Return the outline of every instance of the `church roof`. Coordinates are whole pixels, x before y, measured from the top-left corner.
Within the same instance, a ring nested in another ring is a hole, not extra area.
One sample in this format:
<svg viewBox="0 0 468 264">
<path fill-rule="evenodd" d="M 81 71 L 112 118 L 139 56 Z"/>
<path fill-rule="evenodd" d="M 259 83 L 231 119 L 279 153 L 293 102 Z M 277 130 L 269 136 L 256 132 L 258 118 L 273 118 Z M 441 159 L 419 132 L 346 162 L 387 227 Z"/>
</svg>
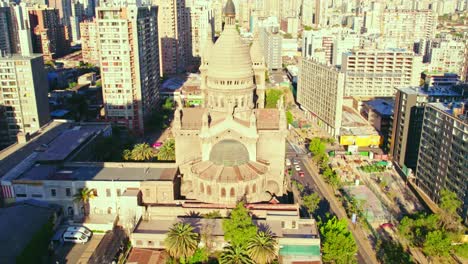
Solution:
<svg viewBox="0 0 468 264">
<path fill-rule="evenodd" d="M 208 78 L 212 78 L 224 80 L 236 80 L 240 78 L 247 78 L 253 76 L 252 61 L 250 55 L 250 51 L 249 46 L 242 41 L 239 34 L 234 26 L 230 25 L 226 25 L 224 30 L 214 45 L 210 53 L 208 61 L 209 61 L 208 70 L 207 74 Z M 222 86 L 228 89 L 233 88 L 230 86 Z"/>
<path fill-rule="evenodd" d="M 268 166 L 259 162 L 251 161 L 241 165 L 237 166 L 230 166 L 218 165 L 210 161 L 200 161 L 192 166 L 192 171 L 200 177 L 205 180 L 221 182 L 226 183 L 232 183 L 252 180 L 268 172 Z"/>
<path fill-rule="evenodd" d="M 228 16 L 235 16 L 236 12 L 235 10 L 235 6 L 232 0 L 228 0 L 225 7 L 224 12 L 225 15 Z"/>
</svg>

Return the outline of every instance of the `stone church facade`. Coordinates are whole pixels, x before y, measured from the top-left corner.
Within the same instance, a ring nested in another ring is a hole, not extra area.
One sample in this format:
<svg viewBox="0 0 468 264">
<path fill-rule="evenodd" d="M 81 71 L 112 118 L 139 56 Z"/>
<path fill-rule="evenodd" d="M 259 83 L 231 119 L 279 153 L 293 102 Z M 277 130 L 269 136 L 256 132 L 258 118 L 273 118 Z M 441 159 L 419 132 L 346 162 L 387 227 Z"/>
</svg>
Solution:
<svg viewBox="0 0 468 264">
<path fill-rule="evenodd" d="M 210 39 L 204 50 L 200 69 L 202 82 L 201 87 L 204 104 L 198 108 L 183 108 L 180 103 L 174 115 L 173 132 L 176 144 L 176 161 L 183 176 L 181 194 L 187 198 L 206 203 L 223 204 L 234 204 L 242 198 L 251 203 L 271 200 L 272 195 L 281 196 L 286 193 L 286 184 L 284 174 L 285 143 L 287 132 L 287 122 L 282 100 L 278 104 L 278 109 L 265 109 L 265 75 L 266 69 L 259 41 L 256 37 L 251 47 L 243 43 L 235 26 L 235 8 L 227 5 L 225 11 L 226 20 L 224 30 L 214 45 Z"/>
</svg>

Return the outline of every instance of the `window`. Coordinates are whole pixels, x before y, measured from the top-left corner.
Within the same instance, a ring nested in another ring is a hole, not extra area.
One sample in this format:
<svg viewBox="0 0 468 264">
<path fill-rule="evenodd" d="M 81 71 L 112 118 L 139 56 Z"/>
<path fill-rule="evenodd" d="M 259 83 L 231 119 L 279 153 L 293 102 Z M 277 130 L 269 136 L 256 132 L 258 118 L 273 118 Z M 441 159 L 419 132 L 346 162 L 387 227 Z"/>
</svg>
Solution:
<svg viewBox="0 0 468 264">
<path fill-rule="evenodd" d="M 69 197 L 71 196 L 71 189 L 70 188 L 66 188 L 66 196 Z"/>
<path fill-rule="evenodd" d="M 204 187 L 203 183 L 200 183 L 200 193 L 204 193 Z"/>
<path fill-rule="evenodd" d="M 117 192 L 117 196 L 119 196 L 120 198 L 121 194 L 121 189 L 117 189 L 116 192 Z"/>
<path fill-rule="evenodd" d="M 231 188 L 230 191 L 230 196 L 233 197 L 235 196 L 235 192 L 234 188 Z"/>
<path fill-rule="evenodd" d="M 16 194 L 16 197 L 27 197 L 27 195 L 25 194 Z"/>
<path fill-rule="evenodd" d="M 226 192 L 225 188 L 222 188 L 221 191 L 221 197 L 226 197 Z"/>
<path fill-rule="evenodd" d="M 283 221 L 281 221 L 281 227 L 284 228 L 285 228 L 285 222 Z"/>
<path fill-rule="evenodd" d="M 98 195 L 97 189 L 93 189 L 94 196 L 97 197 Z"/>
<path fill-rule="evenodd" d="M 51 189 L 51 196 L 54 197 L 56 196 L 56 189 Z"/>
<path fill-rule="evenodd" d="M 141 240 L 137 240 L 136 243 L 136 245 L 141 246 L 143 244 Z"/>
<path fill-rule="evenodd" d="M 256 184 L 254 184 L 252 189 L 252 193 L 256 193 Z"/>
<path fill-rule="evenodd" d="M 35 198 L 41 198 L 44 196 L 41 194 L 32 194 L 32 197 Z"/>
<path fill-rule="evenodd" d="M 211 195 L 211 186 L 207 186 L 207 195 Z"/>
<path fill-rule="evenodd" d="M 110 197 L 111 195 L 111 190 L 110 189 L 106 189 L 106 197 Z"/>
<path fill-rule="evenodd" d="M 292 221 L 292 228 L 296 228 L 296 221 Z"/>
</svg>

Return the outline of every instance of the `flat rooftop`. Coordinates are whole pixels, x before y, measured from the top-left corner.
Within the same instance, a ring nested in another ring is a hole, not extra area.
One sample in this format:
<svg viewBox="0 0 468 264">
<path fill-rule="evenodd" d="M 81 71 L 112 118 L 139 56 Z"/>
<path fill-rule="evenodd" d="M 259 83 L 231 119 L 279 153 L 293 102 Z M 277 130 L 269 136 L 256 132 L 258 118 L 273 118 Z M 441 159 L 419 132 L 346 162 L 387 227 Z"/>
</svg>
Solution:
<svg viewBox="0 0 468 264">
<path fill-rule="evenodd" d="M 68 166 L 45 165 L 37 165 L 31 168 L 15 180 L 20 181 L 31 181 L 54 180 L 89 181 L 172 181 L 176 176 L 177 172 L 177 168 L 168 163 L 167 167 L 151 167 L 151 165 L 145 166 L 144 162 L 139 164 L 131 163 L 127 164 L 123 163 L 106 164 L 104 167 L 101 163 L 90 164 L 92 163 L 86 163 L 82 164 L 76 163 L 76 167 L 72 164 Z"/>
<path fill-rule="evenodd" d="M 28 60 L 34 58 L 41 57 L 44 55 L 40 53 L 32 53 L 28 56 L 23 56 L 22 54 L 18 53 L 16 54 L 9 54 L 5 56 L 0 56 L 1 60 Z"/>
<path fill-rule="evenodd" d="M 424 89 L 423 87 L 412 87 L 396 88 L 400 91 L 406 94 L 418 95 L 425 96 L 460 96 L 462 95 L 458 92 L 450 88 L 452 87 L 430 86 L 432 87 L 428 87 L 428 89 Z"/>
<path fill-rule="evenodd" d="M 347 106 L 343 106 L 342 121 L 342 125 L 340 135 L 353 135 L 360 136 L 375 135 L 379 135 L 375 128 L 370 125 L 362 116 L 353 109 Z"/>
<path fill-rule="evenodd" d="M 376 99 L 368 101 L 363 103 L 366 105 L 382 116 L 391 116 L 393 115 L 394 107 L 394 100 L 392 99 L 386 99 L 388 100 L 382 99 Z"/>
<path fill-rule="evenodd" d="M 465 123 L 468 123 L 468 100 L 456 102 L 448 103 L 439 103 L 441 102 L 427 104 L 427 106 L 429 106 L 444 112 L 453 117 Z"/>
<path fill-rule="evenodd" d="M 64 160 L 82 144 L 93 135 L 105 129 L 110 129 L 110 125 L 106 123 L 80 123 L 70 122 L 63 120 L 53 120 L 44 126 L 36 133 L 32 135 L 32 139 L 25 143 L 16 143 L 5 149 L 0 152 L 0 174 L 3 179 L 13 179 L 25 171 L 39 161 L 51 161 Z"/>
</svg>

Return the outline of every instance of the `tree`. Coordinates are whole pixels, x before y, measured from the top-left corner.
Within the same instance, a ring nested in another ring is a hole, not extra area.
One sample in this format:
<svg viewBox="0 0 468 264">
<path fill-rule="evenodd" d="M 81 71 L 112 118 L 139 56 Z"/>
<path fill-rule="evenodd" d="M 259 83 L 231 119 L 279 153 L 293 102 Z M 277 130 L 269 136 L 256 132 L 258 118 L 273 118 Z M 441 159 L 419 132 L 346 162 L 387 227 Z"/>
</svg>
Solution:
<svg viewBox="0 0 468 264">
<path fill-rule="evenodd" d="M 410 243 L 416 246 L 423 246 L 426 239 L 428 233 L 438 229 L 438 217 L 433 214 L 428 215 L 423 213 L 422 214 L 418 214 L 410 217 L 406 216 L 400 221 L 398 228 L 401 235 L 411 242 Z"/>
<path fill-rule="evenodd" d="M 95 198 L 94 191 L 96 190 L 92 189 L 89 189 L 85 187 L 78 190 L 80 191 L 73 196 L 73 200 L 76 204 L 77 203 L 83 204 L 84 210 L 84 214 L 86 217 L 89 213 L 89 201 L 94 198 Z"/>
<path fill-rule="evenodd" d="M 335 216 L 322 225 L 321 223 L 320 231 L 322 238 L 322 250 L 323 256 L 322 258 L 324 262 L 333 262 L 337 264 L 341 264 L 354 263 L 356 260 L 355 255 L 357 252 L 357 248 L 356 243 L 352 235 L 347 228 L 346 219 L 338 220 Z"/>
<path fill-rule="evenodd" d="M 252 261 L 246 251 L 245 248 L 239 245 L 237 246 L 229 245 L 225 247 L 224 248 L 220 258 L 220 263 L 223 264 L 253 264 L 256 263 Z"/>
<path fill-rule="evenodd" d="M 266 92 L 266 100 L 265 108 L 275 108 L 277 107 L 277 103 L 280 98 L 283 94 L 283 93 L 281 90 L 272 88 L 273 89 L 268 89 Z"/>
<path fill-rule="evenodd" d="M 128 149 L 126 149 L 122 152 L 122 156 L 123 160 L 128 161 L 132 160 L 132 151 Z"/>
<path fill-rule="evenodd" d="M 440 193 L 440 199 L 439 206 L 443 211 L 443 213 L 439 214 L 441 224 L 443 229 L 452 230 L 456 230 L 461 222 L 461 217 L 457 214 L 457 209 L 461 207 L 462 203 L 455 193 L 450 191 L 444 188 Z"/>
<path fill-rule="evenodd" d="M 410 254 L 404 250 L 403 246 L 400 243 L 392 241 L 380 240 L 377 243 L 377 252 L 379 259 L 384 264 L 410 264 L 414 263 Z"/>
<path fill-rule="evenodd" d="M 317 155 L 325 154 L 326 145 L 322 142 L 320 138 L 315 137 L 314 139 L 313 137 L 309 144 L 309 149 L 312 154 Z"/>
<path fill-rule="evenodd" d="M 426 238 L 426 240 L 423 247 L 423 252 L 429 256 L 433 257 L 435 256 L 439 257 L 444 256 L 448 256 L 451 246 L 451 242 L 450 240 L 444 232 L 440 230 L 434 230 L 436 231 L 429 232 Z"/>
<path fill-rule="evenodd" d="M 204 247 L 200 248 L 198 248 L 195 252 L 186 262 L 186 263 L 191 264 L 202 263 L 206 262 L 209 258 L 209 251 Z"/>
<path fill-rule="evenodd" d="M 225 240 L 229 242 L 234 246 L 242 245 L 246 245 L 249 240 L 255 236 L 257 232 L 257 228 L 254 224 L 248 210 L 244 206 L 244 202 L 239 202 L 236 206 L 231 212 L 229 218 L 223 220 L 223 228 Z"/>
<path fill-rule="evenodd" d="M 286 114 L 287 122 L 288 124 L 292 124 L 294 120 L 293 114 L 289 111 L 287 111 Z"/>
<path fill-rule="evenodd" d="M 162 107 L 165 110 L 172 110 L 174 106 L 174 104 L 173 99 L 172 99 L 168 97 L 168 99 L 167 97 Z"/>
<path fill-rule="evenodd" d="M 139 143 L 141 144 L 136 144 L 132 150 L 131 155 L 132 159 L 136 161 L 148 161 L 154 158 L 155 155 L 153 149 L 146 143 Z"/>
<path fill-rule="evenodd" d="M 173 139 L 170 139 L 166 140 L 159 150 L 157 154 L 158 160 L 168 160 L 172 161 L 175 160 L 175 140 Z"/>
<path fill-rule="evenodd" d="M 259 231 L 256 236 L 253 237 L 248 243 L 247 250 L 250 257 L 255 263 L 263 264 L 272 263 L 277 257 L 277 250 L 278 242 L 273 236 L 270 230 L 265 231 Z"/>
<path fill-rule="evenodd" d="M 182 223 L 175 223 L 169 230 L 165 239 L 164 242 L 165 247 L 170 256 L 178 260 L 182 259 L 184 261 L 193 255 L 197 249 L 198 241 L 198 234 L 194 233 L 194 228 L 190 224 Z"/>
<path fill-rule="evenodd" d="M 303 198 L 303 203 L 304 205 L 307 209 L 310 214 L 313 214 L 316 210 L 321 200 L 320 196 L 316 193 L 311 193 L 313 194 L 305 195 Z"/>
</svg>

